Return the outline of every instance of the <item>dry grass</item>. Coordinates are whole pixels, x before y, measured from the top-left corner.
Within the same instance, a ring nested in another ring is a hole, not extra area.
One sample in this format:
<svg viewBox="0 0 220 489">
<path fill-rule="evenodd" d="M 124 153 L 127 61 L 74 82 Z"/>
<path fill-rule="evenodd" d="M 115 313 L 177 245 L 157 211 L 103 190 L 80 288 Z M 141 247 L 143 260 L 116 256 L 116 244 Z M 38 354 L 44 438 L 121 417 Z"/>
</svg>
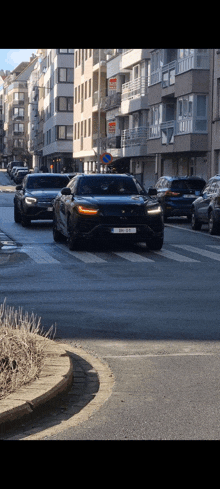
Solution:
<svg viewBox="0 0 220 489">
<path fill-rule="evenodd" d="M 27 312 L 23 313 L 22 307 L 17 310 L 6 305 L 6 300 L 0 306 L 0 399 L 5 397 L 23 385 L 35 380 L 39 375 L 44 363 L 44 355 L 43 342 L 38 340 L 38 335 L 51 337 L 53 331 L 53 327 L 45 334 L 41 326 L 41 319 L 33 314 L 29 315 Z"/>
</svg>

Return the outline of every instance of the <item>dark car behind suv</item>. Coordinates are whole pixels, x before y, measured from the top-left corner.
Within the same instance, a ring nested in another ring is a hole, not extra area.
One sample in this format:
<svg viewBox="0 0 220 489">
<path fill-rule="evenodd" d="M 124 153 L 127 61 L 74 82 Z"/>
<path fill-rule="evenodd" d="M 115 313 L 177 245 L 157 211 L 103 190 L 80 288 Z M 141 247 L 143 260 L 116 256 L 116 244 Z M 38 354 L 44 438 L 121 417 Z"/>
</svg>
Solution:
<svg viewBox="0 0 220 489">
<path fill-rule="evenodd" d="M 202 225 L 203 224 L 208 223 L 209 229 L 209 234 L 220 234 L 220 175 L 216 175 L 210 179 L 207 184 L 204 188 L 201 196 L 194 201 L 192 205 L 192 230 L 200 230 Z"/>
<path fill-rule="evenodd" d="M 25 176 L 21 185 L 16 186 L 16 191 L 14 199 L 14 219 L 16 223 L 20 223 L 24 226 L 28 226 L 32 221 L 30 220 L 53 219 L 53 202 L 59 191 L 67 185 L 70 181 L 69 177 L 63 174 L 47 173 L 33 173 Z"/>
<path fill-rule="evenodd" d="M 172 216 L 186 216 L 190 221 L 191 217 L 191 211 L 192 203 L 201 193 L 206 183 L 204 179 L 199 177 L 178 177 L 162 176 L 157 182 L 155 186 L 157 190 L 157 198 L 161 204 L 163 208 L 164 216 L 164 220 Z"/>
</svg>

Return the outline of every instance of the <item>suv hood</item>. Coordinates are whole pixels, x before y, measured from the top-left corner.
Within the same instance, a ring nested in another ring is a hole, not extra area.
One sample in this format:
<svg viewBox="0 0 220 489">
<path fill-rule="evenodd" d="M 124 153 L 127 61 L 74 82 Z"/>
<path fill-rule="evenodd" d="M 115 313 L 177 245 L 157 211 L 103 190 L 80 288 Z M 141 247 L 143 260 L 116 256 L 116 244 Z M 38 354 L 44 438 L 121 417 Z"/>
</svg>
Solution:
<svg viewBox="0 0 220 489">
<path fill-rule="evenodd" d="M 35 197 L 40 200 L 48 199 L 52 199 L 51 200 L 55 198 L 61 189 L 42 189 L 36 190 L 38 189 L 27 189 L 26 191 L 26 195 L 29 195 Z"/>
</svg>

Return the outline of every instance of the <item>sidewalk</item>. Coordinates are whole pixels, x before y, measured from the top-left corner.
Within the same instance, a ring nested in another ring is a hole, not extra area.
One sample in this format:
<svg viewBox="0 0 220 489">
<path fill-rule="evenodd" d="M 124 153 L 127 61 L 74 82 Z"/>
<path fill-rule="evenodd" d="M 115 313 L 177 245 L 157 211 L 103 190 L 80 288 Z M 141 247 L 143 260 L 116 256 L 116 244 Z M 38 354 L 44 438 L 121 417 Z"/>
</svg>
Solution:
<svg viewBox="0 0 220 489">
<path fill-rule="evenodd" d="M 4 399 L 0 400 L 0 439 L 19 440 L 41 440 L 53 435 L 57 435 L 64 430 L 77 425 L 89 419 L 91 415 L 103 405 L 111 395 L 114 383 L 114 378 L 112 372 L 107 364 L 77 346 L 73 347 L 68 343 L 64 343 L 39 337 L 45 343 L 46 351 L 46 362 L 39 378 L 35 381 L 21 388 Z M 48 401 L 51 401 L 61 394 L 67 392 L 70 398 L 70 403 L 69 414 L 59 414 L 55 412 L 56 416 L 49 419 L 48 423 L 42 416 L 42 428 L 37 425 L 25 430 L 25 422 L 39 407 L 44 407 Z M 24 417 L 23 429 L 18 429 L 19 433 L 14 435 L 7 435 L 7 426 L 10 427 L 10 423 L 17 420 L 21 419 Z"/>
</svg>

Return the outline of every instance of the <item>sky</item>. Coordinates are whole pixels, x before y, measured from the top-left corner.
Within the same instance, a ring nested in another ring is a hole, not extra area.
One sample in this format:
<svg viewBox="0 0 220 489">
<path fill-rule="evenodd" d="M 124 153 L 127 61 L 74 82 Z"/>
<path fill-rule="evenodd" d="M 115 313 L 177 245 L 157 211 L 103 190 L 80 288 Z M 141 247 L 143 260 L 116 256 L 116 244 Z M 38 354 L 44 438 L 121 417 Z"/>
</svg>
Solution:
<svg viewBox="0 0 220 489">
<path fill-rule="evenodd" d="M 29 61 L 30 58 L 32 54 L 37 52 L 37 49 L 0 49 L 0 70 L 7 70 L 11 71 L 22 62 L 25 61 Z"/>
</svg>

